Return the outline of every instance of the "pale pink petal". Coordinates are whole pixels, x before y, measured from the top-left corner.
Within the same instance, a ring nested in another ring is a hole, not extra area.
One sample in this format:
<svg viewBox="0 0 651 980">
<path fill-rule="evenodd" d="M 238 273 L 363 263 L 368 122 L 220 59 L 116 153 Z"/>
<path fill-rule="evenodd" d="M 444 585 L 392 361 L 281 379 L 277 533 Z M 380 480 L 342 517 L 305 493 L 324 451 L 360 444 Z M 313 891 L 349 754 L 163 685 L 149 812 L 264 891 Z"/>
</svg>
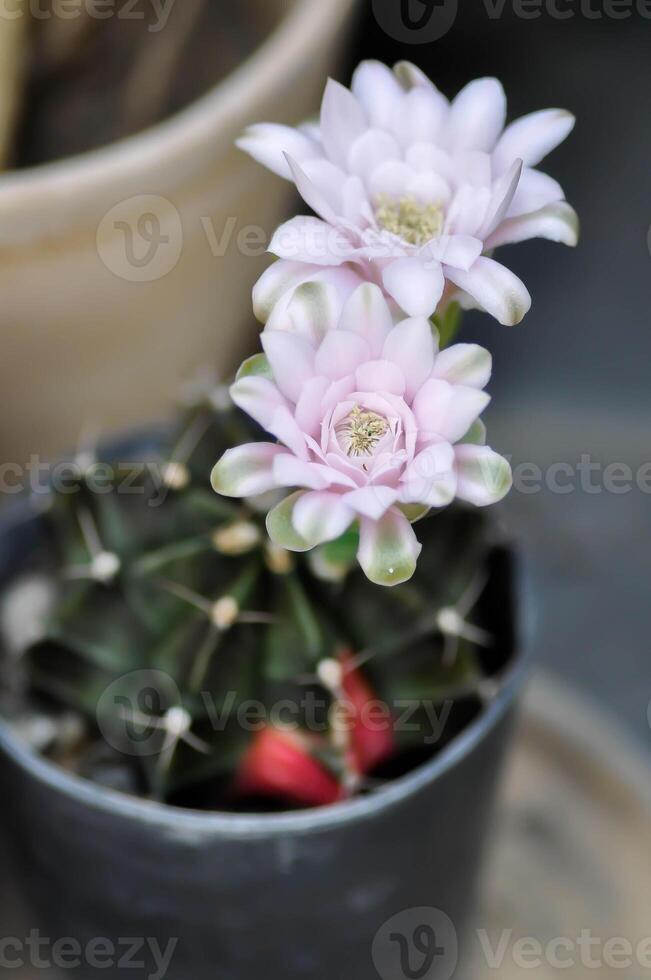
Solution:
<svg viewBox="0 0 651 980">
<path fill-rule="evenodd" d="M 295 287 L 305 280 L 311 271 L 322 271 L 317 267 L 310 268 L 299 262 L 281 261 L 274 262 L 262 275 L 253 288 L 253 300 L 254 314 L 259 321 L 266 324 L 273 311 L 284 297 L 292 292 Z"/>
<path fill-rule="evenodd" d="M 479 389 L 483 389 L 490 379 L 492 371 L 492 358 L 490 353 L 481 346 L 474 344 L 456 344 L 440 352 L 436 360 L 433 376 L 454 385 L 458 384 Z"/>
<path fill-rule="evenodd" d="M 390 263 L 383 271 L 383 282 L 386 290 L 404 312 L 413 317 L 424 316 L 429 317 L 435 312 L 444 290 L 445 282 L 441 265 L 433 260 L 412 257 L 398 259 Z"/>
<path fill-rule="evenodd" d="M 306 460 L 309 455 L 306 443 L 306 435 L 299 427 L 291 411 L 282 406 L 275 413 L 271 423 L 267 426 L 267 430 L 286 446 L 298 457 Z"/>
<path fill-rule="evenodd" d="M 377 61 L 365 61 L 360 64 L 354 74 L 352 84 L 352 91 L 365 110 L 370 125 L 390 129 L 392 121 L 395 117 L 395 107 L 401 103 L 405 96 L 403 89 L 389 68 Z"/>
<path fill-rule="evenodd" d="M 352 257 L 354 248 L 345 234 L 340 230 L 317 218 L 308 216 L 298 216 L 279 226 L 274 234 L 268 250 L 279 258 L 291 261 L 297 261 L 320 266 L 339 266 Z"/>
<path fill-rule="evenodd" d="M 324 418 L 327 413 L 331 411 L 341 402 L 345 401 L 347 397 L 355 391 L 356 385 L 354 372 L 341 379 L 332 382 L 326 392 L 322 403 L 322 407 Z"/>
<path fill-rule="evenodd" d="M 254 290 L 254 300 L 256 304 L 256 317 L 266 323 L 267 330 L 280 329 L 293 329 L 288 316 L 288 309 L 296 289 L 310 281 L 332 286 L 337 294 L 338 306 L 342 307 L 348 298 L 363 281 L 360 275 L 348 266 L 334 267 L 319 267 L 277 260 L 269 269 L 269 274 L 279 266 L 280 270 L 274 277 L 270 276 L 265 283 L 266 272 Z"/>
<path fill-rule="evenodd" d="M 449 183 L 441 176 L 433 172 L 414 174 L 409 180 L 405 189 L 406 196 L 415 198 L 420 204 L 445 204 L 450 198 L 452 193 Z"/>
<path fill-rule="evenodd" d="M 507 213 L 507 217 L 514 217 L 534 212 L 551 203 L 555 203 L 564 199 L 564 193 L 560 184 L 550 176 L 540 171 L 526 167 L 522 173 L 516 192 Z"/>
<path fill-rule="evenodd" d="M 325 489 L 331 485 L 323 466 L 308 461 L 299 459 L 288 453 L 278 455 L 274 462 L 274 478 L 278 487 L 299 487 L 317 490 Z"/>
<path fill-rule="evenodd" d="M 418 557 L 422 549 L 408 520 L 399 511 L 392 509 L 385 514 L 381 521 L 373 521 L 363 517 L 360 522 L 360 543 L 358 553 L 358 560 L 367 577 L 376 584 L 386 586 L 395 586 L 409 580 L 414 574 Z"/>
<path fill-rule="evenodd" d="M 449 182 L 455 174 L 454 164 L 449 154 L 439 147 L 427 142 L 418 142 L 409 147 L 405 155 L 405 161 L 412 170 L 418 173 L 425 172 L 434 172 L 439 174 Z"/>
<path fill-rule="evenodd" d="M 508 461 L 486 446 L 462 445 L 455 448 L 457 480 L 457 496 L 461 499 L 480 507 L 496 503 L 507 495 L 512 485 L 512 473 Z"/>
<path fill-rule="evenodd" d="M 354 142 L 350 148 L 348 156 L 348 167 L 349 171 L 367 179 L 384 162 L 400 160 L 401 152 L 397 140 L 390 134 L 385 131 L 377 129 L 369 129 Z"/>
<path fill-rule="evenodd" d="M 430 242 L 422 251 L 442 264 L 466 270 L 470 268 L 482 253 L 484 245 L 481 240 L 472 236 L 455 234 L 456 235 L 443 235 L 438 239 Z"/>
<path fill-rule="evenodd" d="M 499 173 L 508 168 L 516 158 L 521 158 L 527 166 L 535 166 L 549 153 L 567 138 L 575 124 L 575 118 L 571 113 L 560 109 L 549 109 L 530 114 L 515 121 L 506 128 L 495 149 L 494 161 Z"/>
<path fill-rule="evenodd" d="M 401 482 L 400 499 L 402 503 L 419 503 L 426 504 L 430 507 L 444 507 L 451 503 L 455 496 L 457 481 L 454 469 L 455 455 L 452 447 L 449 443 L 443 442 L 428 447 L 419 454 L 406 469 Z"/>
<path fill-rule="evenodd" d="M 348 506 L 361 516 L 376 520 L 382 518 L 386 512 L 398 500 L 398 491 L 394 488 L 381 485 L 363 487 L 345 494 L 343 498 Z"/>
<path fill-rule="evenodd" d="M 297 402 L 305 382 L 314 376 L 314 350 L 308 340 L 287 331 L 264 331 L 261 336 L 261 342 L 270 364 L 276 384 L 282 393 L 293 402 Z"/>
<path fill-rule="evenodd" d="M 283 125 L 264 123 L 250 126 L 236 143 L 238 147 L 264 166 L 285 179 L 292 180 L 292 175 L 284 153 L 289 153 L 298 163 L 303 163 L 320 155 L 321 149 L 313 139 L 296 129 Z"/>
<path fill-rule="evenodd" d="M 305 494 L 295 504 L 292 517 L 293 525 L 300 536 L 312 546 L 336 539 L 346 531 L 354 519 L 354 512 L 344 503 L 345 498 L 338 494 L 318 491 Z"/>
<path fill-rule="evenodd" d="M 448 278 L 473 298 L 481 308 L 492 315 L 503 325 L 515 325 L 521 321 L 531 307 L 531 298 L 524 284 L 508 269 L 489 258 L 481 256 L 469 271 L 446 268 Z"/>
<path fill-rule="evenodd" d="M 367 124 L 364 112 L 354 95 L 345 87 L 332 79 L 328 79 L 322 103 L 320 119 L 321 140 L 327 155 L 335 163 L 345 167 L 350 146 L 366 128 Z"/>
<path fill-rule="evenodd" d="M 436 87 L 429 77 L 419 68 L 411 62 L 403 60 L 395 64 L 393 69 L 394 74 L 398 81 L 405 90 L 409 91 L 414 88 L 425 88 L 438 97 L 446 109 L 449 109 L 449 101 Z"/>
<path fill-rule="evenodd" d="M 341 302 L 336 286 L 327 282 L 311 281 L 302 284 L 296 288 L 287 306 L 287 327 L 291 332 L 304 338 L 316 349 L 328 331 L 336 328 L 341 310 Z"/>
<path fill-rule="evenodd" d="M 448 114 L 448 102 L 432 87 L 421 86 L 412 89 L 397 107 L 397 114 L 393 122 L 393 128 L 402 144 L 407 147 L 417 142 L 426 141 L 432 141 L 436 139 Z"/>
<path fill-rule="evenodd" d="M 405 196 L 406 187 L 415 174 L 407 164 L 402 161 L 393 160 L 383 163 L 374 170 L 368 182 L 369 190 L 374 199 L 383 195 L 398 199 Z"/>
<path fill-rule="evenodd" d="M 372 360 L 366 362 L 358 367 L 356 373 L 356 385 L 359 391 L 366 392 L 387 392 L 401 396 L 405 393 L 406 381 L 401 368 L 390 360 Z"/>
<path fill-rule="evenodd" d="M 339 216 L 325 195 L 310 181 L 305 172 L 291 156 L 287 155 L 287 162 L 298 191 L 304 200 L 314 212 L 325 221 L 336 227 Z"/>
<path fill-rule="evenodd" d="M 473 149 L 491 152 L 504 126 L 506 117 L 506 97 L 501 83 L 496 78 L 482 78 L 469 83 L 457 96 L 452 103 L 446 129 L 447 144 L 455 149 Z"/>
<path fill-rule="evenodd" d="M 502 221 L 510 208 L 518 187 L 522 172 L 522 162 L 518 159 L 510 169 L 495 182 L 492 189 L 491 201 L 484 222 L 480 231 L 480 237 L 486 239 Z"/>
<path fill-rule="evenodd" d="M 452 385 L 445 381 L 437 379 L 429 379 L 423 386 L 414 399 L 413 409 L 418 425 L 418 434 L 421 441 L 444 440 L 453 444 L 461 439 L 490 402 L 490 397 L 485 393 L 474 388 L 458 385 Z"/>
<path fill-rule="evenodd" d="M 328 379 L 321 377 L 314 377 L 306 382 L 296 405 L 295 416 L 299 428 L 308 435 L 317 438 L 320 432 L 322 417 L 322 400 L 330 384 Z"/>
<path fill-rule="evenodd" d="M 342 190 L 347 178 L 347 172 L 334 164 L 329 159 L 319 158 L 305 162 L 301 167 L 308 180 L 337 215 L 342 214 L 343 206 Z"/>
<path fill-rule="evenodd" d="M 339 329 L 355 333 L 363 337 L 369 345 L 371 356 L 376 358 L 381 354 L 386 338 L 393 327 L 393 321 L 389 307 L 380 288 L 372 283 L 366 283 L 357 288 L 350 296 L 343 308 L 339 325 Z"/>
<path fill-rule="evenodd" d="M 406 382 L 405 398 L 410 403 L 418 390 L 430 375 L 432 371 L 438 346 L 429 320 L 423 317 L 415 317 L 401 322 L 390 332 L 384 346 L 383 356 L 398 366 Z"/>
<path fill-rule="evenodd" d="M 363 337 L 345 330 L 335 330 L 326 335 L 316 354 L 315 363 L 316 373 L 336 381 L 354 373 L 359 365 L 370 358 L 369 346 Z"/>
<path fill-rule="evenodd" d="M 577 214 L 571 206 L 564 201 L 560 201 L 542 208 L 536 212 L 503 221 L 487 242 L 487 247 L 493 248 L 506 244 L 517 243 L 534 238 L 543 238 L 570 246 L 577 246 L 579 234 L 579 222 Z"/>
<path fill-rule="evenodd" d="M 260 376 L 247 376 L 237 381 L 230 387 L 230 395 L 235 404 L 254 419 L 263 428 L 268 429 L 278 408 L 283 406 L 288 407 L 287 401 L 272 381 Z"/>
<path fill-rule="evenodd" d="M 458 190 L 454 196 L 447 211 L 445 232 L 451 235 L 462 235 L 476 237 L 485 220 L 491 201 L 491 191 L 488 187 L 478 188 L 465 185 Z"/>
<path fill-rule="evenodd" d="M 454 173 L 457 186 L 467 184 L 477 187 L 489 187 L 492 180 L 492 169 L 491 158 L 489 154 L 478 150 L 467 150 L 454 153 Z"/>
<path fill-rule="evenodd" d="M 221 495 L 232 497 L 246 497 L 257 496 L 278 487 L 274 474 L 274 461 L 280 457 L 291 458 L 285 448 L 276 444 L 260 442 L 238 446 L 226 452 L 212 470 L 211 481 L 213 489 Z"/>
</svg>

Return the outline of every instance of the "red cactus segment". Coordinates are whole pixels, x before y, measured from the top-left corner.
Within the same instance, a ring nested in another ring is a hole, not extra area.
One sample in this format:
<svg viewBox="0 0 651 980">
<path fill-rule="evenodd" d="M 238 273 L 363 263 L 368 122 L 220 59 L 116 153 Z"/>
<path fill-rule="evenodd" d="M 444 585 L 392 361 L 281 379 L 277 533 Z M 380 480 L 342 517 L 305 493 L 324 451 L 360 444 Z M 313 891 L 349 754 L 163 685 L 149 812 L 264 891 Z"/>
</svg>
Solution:
<svg viewBox="0 0 651 980">
<path fill-rule="evenodd" d="M 359 773 L 365 774 L 370 772 L 393 755 L 397 749 L 390 710 L 387 705 L 379 701 L 371 685 L 359 668 L 354 667 L 354 655 L 346 650 L 339 658 L 343 671 L 342 687 L 345 698 L 354 708 L 351 737 L 351 753 L 354 766 Z"/>
<path fill-rule="evenodd" d="M 251 796 L 279 797 L 304 806 L 320 806 L 335 803 L 344 797 L 343 788 L 334 776 L 310 754 L 308 743 L 297 733 L 268 726 L 255 736 L 239 767 L 236 783 L 237 794 Z"/>
</svg>

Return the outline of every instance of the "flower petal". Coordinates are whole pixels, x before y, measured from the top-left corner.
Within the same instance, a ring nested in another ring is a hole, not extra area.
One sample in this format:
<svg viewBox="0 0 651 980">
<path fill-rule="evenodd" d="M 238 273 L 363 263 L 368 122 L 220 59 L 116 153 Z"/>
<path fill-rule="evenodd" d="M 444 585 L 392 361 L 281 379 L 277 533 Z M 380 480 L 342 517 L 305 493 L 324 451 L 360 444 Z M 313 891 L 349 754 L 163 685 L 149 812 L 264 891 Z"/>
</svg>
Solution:
<svg viewBox="0 0 651 980">
<path fill-rule="evenodd" d="M 316 354 L 315 363 L 315 369 L 317 374 L 325 376 L 333 380 L 338 380 L 354 373 L 359 365 L 370 358 L 369 346 L 362 336 L 344 330 L 333 330 L 326 335 Z"/>
<path fill-rule="evenodd" d="M 316 376 L 305 383 L 303 390 L 296 405 L 295 416 L 299 429 L 316 439 L 320 433 L 323 414 L 322 407 L 322 400 L 330 385 L 329 379 L 322 377 Z"/>
<path fill-rule="evenodd" d="M 321 153 L 321 148 L 313 139 L 296 129 L 283 125 L 264 123 L 250 126 L 236 142 L 237 146 L 271 171 L 288 180 L 293 180 L 285 155 L 287 152 L 300 163 L 318 157 Z"/>
<path fill-rule="evenodd" d="M 268 430 L 277 410 L 281 407 L 287 408 L 287 402 L 273 381 L 261 376 L 249 376 L 238 379 L 230 388 L 230 394 L 234 403 L 264 428 Z"/>
<path fill-rule="evenodd" d="M 266 519 L 266 526 L 269 536 L 274 543 L 287 550 L 295 552 L 305 552 L 311 550 L 312 545 L 305 541 L 295 528 L 293 522 L 293 513 L 295 505 L 305 496 L 305 491 L 297 491 L 284 499 L 269 512 Z"/>
<path fill-rule="evenodd" d="M 495 182 L 493 186 L 491 199 L 483 225 L 479 236 L 485 239 L 500 223 L 507 213 L 513 201 L 522 173 L 522 160 L 516 160 L 510 169 Z"/>
<path fill-rule="evenodd" d="M 326 197 L 308 177 L 305 172 L 291 156 L 287 155 L 287 162 L 298 191 L 303 199 L 317 215 L 330 224 L 336 227 L 338 220 L 338 215 Z"/>
<path fill-rule="evenodd" d="M 549 109 L 530 114 L 515 121 L 507 127 L 496 146 L 494 154 L 494 162 L 499 173 L 505 170 L 518 158 L 523 160 L 526 166 L 534 166 L 568 137 L 575 124 L 575 117 L 569 112 L 559 109 Z"/>
<path fill-rule="evenodd" d="M 343 498 L 348 506 L 361 516 L 375 520 L 379 520 L 398 499 L 398 493 L 396 489 L 383 485 L 368 485 L 345 494 Z"/>
<path fill-rule="evenodd" d="M 319 266 L 340 266 L 352 253 L 353 247 L 344 233 L 326 222 L 314 217 L 306 216 L 298 216 L 279 226 L 272 238 L 269 247 L 271 253 L 282 259 L 307 263 Z"/>
<path fill-rule="evenodd" d="M 400 500 L 405 504 L 418 503 L 438 508 L 447 506 L 453 501 L 456 493 L 457 479 L 454 469 L 455 455 L 452 446 L 446 442 L 431 445 L 421 452 L 405 470 L 401 481 Z"/>
<path fill-rule="evenodd" d="M 456 97 L 452 103 L 446 129 L 448 145 L 457 150 L 464 149 L 478 150 L 487 152 L 492 150 L 504 126 L 506 117 L 506 97 L 501 83 L 496 78 L 482 78 L 470 82 Z"/>
<path fill-rule="evenodd" d="M 356 386 L 359 391 L 368 392 L 390 393 L 400 396 L 404 395 L 406 384 L 405 377 L 401 369 L 393 361 L 380 359 L 366 362 L 358 367 L 356 373 Z"/>
<path fill-rule="evenodd" d="M 270 381 L 274 378 L 268 360 L 264 354 L 258 353 L 246 359 L 242 363 L 236 375 L 236 382 L 248 377 L 263 377 Z"/>
<path fill-rule="evenodd" d="M 273 472 L 274 461 L 282 455 L 288 455 L 285 448 L 276 444 L 260 442 L 239 446 L 227 451 L 213 468 L 211 476 L 211 484 L 216 493 L 230 497 L 250 497 L 265 493 L 278 487 Z"/>
<path fill-rule="evenodd" d="M 565 195 L 561 186 L 558 182 L 547 174 L 535 169 L 524 167 L 521 177 L 510 207 L 506 213 L 507 217 L 515 217 L 536 211 L 548 204 L 564 200 Z"/>
<path fill-rule="evenodd" d="M 306 443 L 306 434 L 299 427 L 293 415 L 286 407 L 282 406 L 276 411 L 272 420 L 267 426 L 267 430 L 296 455 L 300 458 L 307 459 L 309 455 Z"/>
<path fill-rule="evenodd" d="M 344 86 L 330 78 L 327 83 L 322 103 L 320 119 L 321 129 L 321 139 L 327 155 L 333 162 L 342 166 L 346 166 L 349 148 L 356 138 L 362 134 L 366 128 L 367 124 L 364 112 L 354 95 Z"/>
<path fill-rule="evenodd" d="M 433 373 L 435 378 L 444 380 L 454 385 L 458 384 L 479 389 L 483 389 L 490 379 L 492 371 L 492 355 L 484 348 L 475 344 L 456 344 L 442 351 L 437 357 Z"/>
<path fill-rule="evenodd" d="M 314 376 L 314 349 L 305 338 L 286 331 L 264 331 L 261 336 L 261 342 L 270 364 L 276 384 L 282 393 L 294 403 L 298 402 L 304 383 Z"/>
<path fill-rule="evenodd" d="M 407 147 L 419 141 L 432 141 L 436 139 L 448 115 L 449 107 L 446 99 L 432 86 L 419 86 L 412 89 L 398 106 L 398 112 L 394 122 L 394 129 L 403 145 Z"/>
<path fill-rule="evenodd" d="M 418 557 L 422 549 L 407 518 L 396 509 L 388 511 L 380 521 L 374 521 L 363 517 L 360 522 L 360 543 L 358 551 L 358 560 L 368 579 L 378 585 L 395 586 L 409 580 L 415 572 Z"/>
<path fill-rule="evenodd" d="M 339 329 L 349 331 L 363 337 L 368 343 L 372 357 L 380 357 L 386 338 L 393 327 L 393 321 L 389 307 L 380 288 L 372 283 L 366 283 L 355 290 L 344 305 L 339 323 Z"/>
<path fill-rule="evenodd" d="M 418 390 L 424 383 L 432 372 L 438 347 L 430 322 L 422 316 L 400 322 L 389 334 L 384 345 L 383 356 L 398 366 L 404 376 L 406 383 L 405 395 L 408 402 L 412 400 Z"/>
<path fill-rule="evenodd" d="M 487 242 L 487 247 L 492 248 L 505 244 L 517 243 L 534 238 L 542 238 L 570 246 L 576 246 L 579 238 L 579 219 L 573 208 L 567 202 L 561 201 L 549 205 L 531 214 L 508 219 L 502 222 Z"/>
<path fill-rule="evenodd" d="M 390 69 L 378 61 L 364 61 L 359 65 L 354 74 L 352 82 L 352 91 L 365 110 L 368 120 L 371 125 L 390 130 L 392 121 L 395 117 L 395 109 L 402 101 L 405 95 L 404 91 L 394 75 Z"/>
<path fill-rule="evenodd" d="M 276 486 L 287 487 L 300 487 L 315 490 L 325 490 L 334 485 L 351 488 L 355 488 L 355 482 L 345 474 L 338 472 L 329 466 L 300 459 L 287 453 L 279 457 L 274 468 L 274 476 L 276 480 Z"/>
<path fill-rule="evenodd" d="M 477 506 L 486 506 L 497 502 L 507 495 L 512 485 L 512 473 L 508 461 L 486 446 L 460 445 L 455 448 L 456 469 L 458 478 L 457 497 Z"/>
<path fill-rule="evenodd" d="M 490 258 L 482 256 L 474 264 L 470 270 L 464 271 L 446 266 L 448 278 L 473 298 L 481 308 L 492 315 L 503 325 L 514 325 L 521 322 L 531 306 L 531 297 L 523 283 L 512 272 Z"/>
<path fill-rule="evenodd" d="M 429 379 L 415 396 L 413 408 L 419 428 L 419 440 L 442 440 L 453 443 L 461 439 L 475 420 L 484 410 L 490 402 L 490 397 L 485 393 L 474 388 L 451 384 L 437 379 Z"/>
<path fill-rule="evenodd" d="M 365 178 L 370 177 L 376 168 L 388 161 L 397 161 L 401 155 L 400 147 L 396 139 L 388 132 L 378 129 L 369 129 L 357 138 L 350 148 L 348 156 L 348 170 L 353 173 Z"/>
<path fill-rule="evenodd" d="M 318 347 L 328 331 L 336 328 L 341 310 L 341 301 L 336 287 L 328 282 L 311 281 L 302 284 L 296 288 L 287 307 L 287 317 L 291 324 L 291 331 L 307 340 L 314 348 Z"/>
<path fill-rule="evenodd" d="M 344 501 L 344 497 L 340 494 L 325 492 L 312 492 L 304 495 L 294 505 L 292 518 L 294 527 L 300 536 L 312 546 L 334 540 L 341 536 L 348 528 L 355 518 L 354 514 Z"/>
<path fill-rule="evenodd" d="M 386 290 L 408 316 L 413 317 L 430 316 L 434 313 L 443 293 L 445 282 L 441 265 L 433 260 L 411 257 L 398 259 L 390 263 L 383 271 L 383 282 Z"/>
</svg>

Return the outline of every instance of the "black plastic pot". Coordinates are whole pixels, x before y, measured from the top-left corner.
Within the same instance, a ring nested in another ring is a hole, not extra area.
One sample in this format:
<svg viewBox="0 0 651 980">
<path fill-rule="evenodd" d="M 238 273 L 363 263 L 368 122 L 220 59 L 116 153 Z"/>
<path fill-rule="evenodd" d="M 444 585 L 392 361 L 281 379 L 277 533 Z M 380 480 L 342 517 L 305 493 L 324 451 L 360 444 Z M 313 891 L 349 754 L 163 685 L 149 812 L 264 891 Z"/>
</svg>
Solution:
<svg viewBox="0 0 651 980">
<path fill-rule="evenodd" d="M 196 813 L 136 800 L 82 781 L 30 752 L 0 721 L 0 817 L 7 826 L 30 911 L 28 923 L 2 923 L 0 935 L 23 936 L 35 929 L 50 939 L 73 937 L 82 949 L 82 962 L 75 968 L 70 950 L 65 975 L 111 978 L 132 975 L 180 980 L 294 980 L 449 979 L 455 972 L 456 944 L 471 907 L 474 883 L 491 821 L 491 811 L 517 697 L 525 672 L 522 660 L 515 661 L 491 705 L 434 759 L 371 796 L 320 810 L 255 816 Z M 0 527 L 0 586 L 8 582 L 39 542 L 39 524 L 9 520 Z M 174 939 L 173 956 L 165 972 L 151 950 L 169 950 Z M 125 973 L 127 956 L 144 965 L 138 972 Z M 102 969 L 93 969 L 98 947 Z"/>
</svg>

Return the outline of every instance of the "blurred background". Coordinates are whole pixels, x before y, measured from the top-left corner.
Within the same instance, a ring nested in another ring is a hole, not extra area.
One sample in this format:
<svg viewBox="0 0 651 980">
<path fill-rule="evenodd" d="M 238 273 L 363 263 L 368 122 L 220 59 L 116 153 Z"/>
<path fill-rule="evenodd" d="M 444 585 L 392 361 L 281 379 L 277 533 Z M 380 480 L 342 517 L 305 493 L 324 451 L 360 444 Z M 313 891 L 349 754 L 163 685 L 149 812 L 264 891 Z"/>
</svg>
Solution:
<svg viewBox="0 0 651 980">
<path fill-rule="evenodd" d="M 651 457 L 649 373 L 651 335 L 647 320 L 650 273 L 651 177 L 647 95 L 651 81 L 651 10 L 637 2 L 476 0 L 326 0 L 245 0 L 235 6 L 218 0 L 116 1 L 117 16 L 105 20 L 89 17 L 86 0 L 78 0 L 78 17 L 53 17 L 49 0 L 13 0 L 22 17 L 0 18 L 0 151 L 9 170 L 0 179 L 0 326 L 3 342 L 0 400 L 0 455 L 9 462 L 69 449 L 83 430 L 106 432 L 164 416 L 182 383 L 207 364 L 223 377 L 256 341 L 248 300 L 250 289 L 265 264 L 264 238 L 291 207 L 292 189 L 233 149 L 233 140 L 247 123 L 263 120 L 297 122 L 316 110 L 327 71 L 346 82 L 361 57 L 415 61 L 451 97 L 471 78 L 496 74 L 509 94 L 511 118 L 550 105 L 568 108 L 578 116 L 577 130 L 546 164 L 582 217 L 582 242 L 575 252 L 540 241 L 505 250 L 505 261 L 528 284 L 534 307 L 520 328 L 503 328 L 483 314 L 467 315 L 462 336 L 489 346 L 496 356 L 489 424 L 493 446 L 510 455 L 523 478 L 502 511 L 524 553 L 535 620 L 532 642 L 539 660 L 614 712 L 642 746 L 651 751 L 648 711 L 651 688 L 648 609 L 650 494 L 649 466 L 643 491 L 635 484 Z"/>
</svg>

